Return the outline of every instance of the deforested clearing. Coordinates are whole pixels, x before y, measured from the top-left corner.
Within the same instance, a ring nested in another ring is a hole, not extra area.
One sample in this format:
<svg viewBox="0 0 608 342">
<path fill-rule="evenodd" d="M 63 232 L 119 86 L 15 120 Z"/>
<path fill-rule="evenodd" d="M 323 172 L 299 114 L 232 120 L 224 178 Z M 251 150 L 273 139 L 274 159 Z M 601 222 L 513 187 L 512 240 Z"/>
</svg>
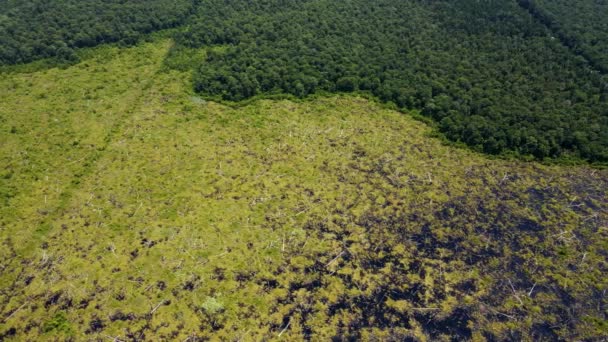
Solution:
<svg viewBox="0 0 608 342">
<path fill-rule="evenodd" d="M 606 309 L 608 230 L 608 175 L 605 170 L 584 167 L 550 166 L 529 162 L 495 159 L 441 142 L 429 125 L 358 95 L 332 95 L 298 99 L 260 99 L 233 106 L 202 99 L 191 91 L 190 73 L 163 69 L 163 61 L 173 42 L 159 39 L 128 48 L 103 46 L 74 66 L 24 73 L 5 73 L 0 81 L 0 340 L 279 340 L 521 340 L 596 339 L 607 336 Z"/>
</svg>

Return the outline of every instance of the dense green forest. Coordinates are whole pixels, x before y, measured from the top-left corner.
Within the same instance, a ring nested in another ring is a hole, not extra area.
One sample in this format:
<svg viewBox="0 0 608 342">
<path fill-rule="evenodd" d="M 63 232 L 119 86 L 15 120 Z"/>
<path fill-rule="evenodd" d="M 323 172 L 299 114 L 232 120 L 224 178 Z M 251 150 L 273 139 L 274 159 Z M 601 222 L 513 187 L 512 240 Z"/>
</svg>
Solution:
<svg viewBox="0 0 608 342">
<path fill-rule="evenodd" d="M 518 0 L 523 7 L 528 9 L 533 16 L 549 27 L 562 42 L 577 54 L 584 57 L 596 68 L 604 73 L 608 73 L 608 22 L 606 18 L 608 14 L 608 5 L 607 1 L 587 0 L 568 1 L 564 0 Z"/>
<path fill-rule="evenodd" d="M 30 0 L 26 1 L 14 0 L 0 0 L 0 64 L 11 64 L 28 62 L 39 58 L 56 57 L 63 61 L 73 62 L 78 58 L 73 49 L 93 46 L 104 43 L 120 41 L 127 44 L 131 44 L 137 41 L 141 35 L 162 29 L 182 24 L 194 7 L 191 0 L 140 0 L 135 1 L 115 0 Z"/>
<path fill-rule="evenodd" d="M 65 61 L 77 61 L 76 48 L 117 41 L 132 43 L 143 34 L 166 27 L 181 26 L 167 64 L 194 70 L 194 89 L 207 97 L 233 101 L 275 93 L 286 93 L 300 97 L 319 92 L 368 92 L 385 102 L 391 102 L 404 109 L 417 109 L 435 121 L 440 131 L 450 140 L 464 143 L 477 150 L 492 154 L 512 154 L 540 159 L 571 157 L 602 163 L 608 162 L 608 78 L 605 74 L 608 30 L 604 20 L 608 5 L 597 1 L 443 1 L 351 0 L 338 2 L 325 0 L 271 0 L 250 2 L 217 0 L 145 1 L 11 1 L 0 1 L 0 63 L 18 63 L 54 56 Z M 183 57 L 197 49 L 221 45 L 203 60 Z"/>
<path fill-rule="evenodd" d="M 539 158 L 552 157 L 573 153 L 585 159 L 604 162 L 608 160 L 608 98 L 605 80 L 558 40 L 553 39 L 549 30 L 513 1 L 363 1 L 268 1 L 251 3 L 205 0 L 193 25 L 178 37 L 178 43 L 188 47 L 201 47 L 211 45 L 228 45 L 221 53 L 211 53 L 206 61 L 196 68 L 194 80 L 196 90 L 206 95 L 236 101 L 264 93 L 289 93 L 300 97 L 319 91 L 369 91 L 384 101 L 391 101 L 403 108 L 417 108 L 437 122 L 442 132 L 451 140 L 460 141 L 487 153 L 498 154 L 509 150 Z"/>
</svg>

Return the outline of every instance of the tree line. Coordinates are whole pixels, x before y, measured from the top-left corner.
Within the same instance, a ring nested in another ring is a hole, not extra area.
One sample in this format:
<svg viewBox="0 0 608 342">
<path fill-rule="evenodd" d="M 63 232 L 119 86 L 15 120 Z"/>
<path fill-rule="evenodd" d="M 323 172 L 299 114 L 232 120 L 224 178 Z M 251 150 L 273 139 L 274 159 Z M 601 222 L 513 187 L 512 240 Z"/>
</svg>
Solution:
<svg viewBox="0 0 608 342">
<path fill-rule="evenodd" d="M 301 1 L 270 0 L 256 3 L 203 0 L 190 26 L 176 37 L 178 44 L 192 48 L 219 45 L 227 47 L 219 52 L 211 52 L 205 62 L 195 66 L 194 87 L 200 94 L 237 102 L 260 94 L 286 93 L 301 97 L 317 92 L 368 91 L 384 102 L 392 102 L 402 108 L 415 108 L 436 121 L 441 131 L 451 140 L 465 143 L 477 150 L 492 154 L 513 153 L 532 156 L 539 159 L 572 156 L 599 162 L 608 162 L 608 91 L 602 78 L 585 59 L 578 56 L 554 37 L 552 31 L 515 2 L 441 1 L 410 1 L 382 0 L 373 2 L 358 0 L 335 2 L 323 0 Z"/>
<path fill-rule="evenodd" d="M 157 30 L 177 26 L 183 23 L 194 8 L 192 0 L 179 0 L 175 1 L 163 0 L 137 1 L 113 0 L 106 1 L 92 0 L 56 0 L 52 1 L 35 0 L 31 1 L 0 1 L 0 64 L 11 64 L 24 63 L 43 58 L 54 57 L 66 62 L 75 62 L 78 58 L 74 49 L 95 46 L 103 43 L 118 42 L 133 44 L 143 35 Z"/>
<path fill-rule="evenodd" d="M 538 158 L 574 157 L 601 163 L 608 163 L 608 77 L 606 73 L 608 50 L 608 30 L 601 19 L 608 7 L 605 3 L 589 0 L 577 2 L 536 0 L 502 1 L 348 0 L 338 2 L 325 0 L 269 0 L 250 2 L 215 0 L 140 0 L 68 0 L 19 2 L 11 0 L 0 3 L 0 64 L 24 63 L 40 58 L 55 57 L 62 61 L 76 62 L 75 49 L 110 42 L 134 43 L 144 34 L 164 28 L 182 26 L 175 36 L 176 45 L 169 57 L 193 70 L 194 89 L 207 97 L 238 101 L 260 95 L 280 93 L 303 97 L 320 92 L 366 92 L 404 109 L 416 109 L 433 120 L 448 139 L 466 144 L 476 150 L 492 154 L 513 154 Z M 180 56 L 209 46 L 222 46 L 209 53 L 206 61 Z"/>
</svg>

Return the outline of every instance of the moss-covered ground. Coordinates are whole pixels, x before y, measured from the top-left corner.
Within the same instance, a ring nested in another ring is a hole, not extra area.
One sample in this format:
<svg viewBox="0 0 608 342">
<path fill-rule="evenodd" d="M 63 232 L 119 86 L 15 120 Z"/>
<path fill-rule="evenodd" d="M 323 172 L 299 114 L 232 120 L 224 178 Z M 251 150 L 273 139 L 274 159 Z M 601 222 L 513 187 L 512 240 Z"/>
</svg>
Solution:
<svg viewBox="0 0 608 342">
<path fill-rule="evenodd" d="M 599 339 L 608 337 L 608 276 L 608 172 L 584 167 L 563 167 L 490 159 L 469 151 L 443 145 L 425 124 L 356 96 L 330 96 L 295 102 L 288 100 L 260 100 L 235 108 L 198 98 L 192 94 L 188 73 L 163 69 L 163 60 L 172 43 L 161 40 L 131 48 L 103 47 L 74 67 L 26 73 L 4 73 L 0 83 L 0 340 L 114 340 L 118 341 L 199 340 L 328 340 L 332 338 L 374 340 L 512 340 Z"/>
</svg>

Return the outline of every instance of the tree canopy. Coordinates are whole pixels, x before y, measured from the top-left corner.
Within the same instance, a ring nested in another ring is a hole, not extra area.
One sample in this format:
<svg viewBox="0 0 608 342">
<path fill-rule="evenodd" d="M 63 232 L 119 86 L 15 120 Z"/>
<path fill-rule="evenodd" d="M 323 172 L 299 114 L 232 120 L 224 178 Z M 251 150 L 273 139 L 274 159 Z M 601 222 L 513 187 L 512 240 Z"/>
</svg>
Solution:
<svg viewBox="0 0 608 342">
<path fill-rule="evenodd" d="M 267 1 L 251 3 L 211 0 L 204 0 L 190 27 L 177 36 L 178 43 L 187 47 L 228 46 L 219 53 L 210 53 L 206 61 L 195 67 L 194 84 L 196 91 L 208 96 L 237 101 L 260 94 L 286 93 L 301 97 L 320 91 L 333 92 L 367 91 L 387 102 L 393 102 L 401 108 L 420 108 L 423 114 L 435 120 L 444 134 L 451 140 L 463 142 L 485 153 L 498 154 L 510 151 L 539 158 L 573 155 L 593 161 L 608 161 L 608 109 L 606 80 L 591 63 L 554 37 L 552 30 L 515 2 L 441 1 L 373 1 L 354 0 L 337 2 L 322 0 L 300 1 Z"/>
<path fill-rule="evenodd" d="M 603 18 L 608 9 L 605 2 L 587 0 L 574 2 L 537 0 L 497 1 L 348 0 L 339 2 L 326 0 L 268 0 L 251 2 L 218 0 L 140 1 L 113 0 L 109 1 L 89 0 L 22 1 L 4 0 L 0 5 L 0 64 L 22 63 L 49 56 L 71 63 L 79 59 L 74 49 L 110 42 L 134 43 L 142 34 L 169 27 L 182 26 L 175 35 L 176 51 L 190 51 L 217 46 L 204 61 L 194 58 L 182 58 L 182 67 L 194 69 L 194 90 L 208 97 L 239 101 L 259 95 L 282 93 L 302 97 L 319 92 L 368 92 L 385 102 L 391 102 L 404 109 L 416 109 L 436 122 L 441 132 L 450 140 L 464 143 L 476 150 L 492 154 L 510 153 L 538 158 L 574 157 L 600 163 L 608 163 L 608 29 Z M 170 53 L 169 60 L 179 54 Z"/>
<path fill-rule="evenodd" d="M 75 48 L 95 46 L 99 44 L 119 41 L 129 44 L 136 42 L 141 35 L 165 28 L 177 26 L 187 18 L 192 8 L 192 0 L 178 0 L 174 1 L 164 0 L 137 1 L 113 0 L 53 0 L 49 1 L 41 0 L 24 1 L 6 0 L 0 2 L 0 64 L 11 64 L 28 62 L 42 58 L 55 57 L 67 61 L 73 61 L 78 58 L 74 52 Z"/>
</svg>

